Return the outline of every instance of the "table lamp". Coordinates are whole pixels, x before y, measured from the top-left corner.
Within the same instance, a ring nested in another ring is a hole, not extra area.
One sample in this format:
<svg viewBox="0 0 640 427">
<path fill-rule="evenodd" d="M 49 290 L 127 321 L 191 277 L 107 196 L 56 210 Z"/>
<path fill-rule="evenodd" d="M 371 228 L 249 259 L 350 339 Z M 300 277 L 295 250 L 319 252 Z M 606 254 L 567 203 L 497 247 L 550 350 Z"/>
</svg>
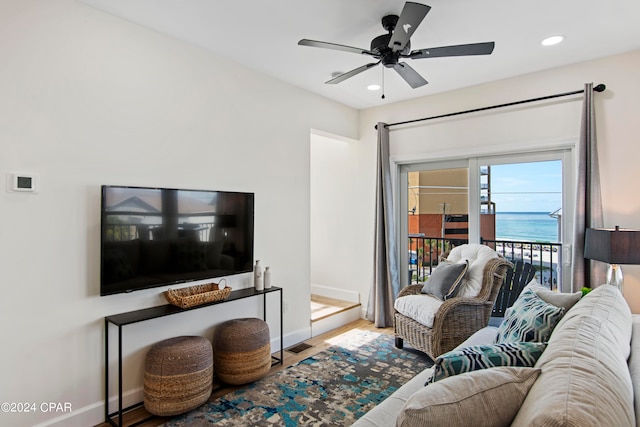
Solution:
<svg viewBox="0 0 640 427">
<path fill-rule="evenodd" d="M 606 278 L 606 283 L 618 287 L 621 292 L 623 291 L 623 275 L 619 264 L 640 264 L 640 230 L 621 229 L 618 225 L 613 229 L 605 229 L 587 228 L 585 234 L 584 257 L 590 259 L 601 261 L 609 263 L 609 267 Z"/>
</svg>

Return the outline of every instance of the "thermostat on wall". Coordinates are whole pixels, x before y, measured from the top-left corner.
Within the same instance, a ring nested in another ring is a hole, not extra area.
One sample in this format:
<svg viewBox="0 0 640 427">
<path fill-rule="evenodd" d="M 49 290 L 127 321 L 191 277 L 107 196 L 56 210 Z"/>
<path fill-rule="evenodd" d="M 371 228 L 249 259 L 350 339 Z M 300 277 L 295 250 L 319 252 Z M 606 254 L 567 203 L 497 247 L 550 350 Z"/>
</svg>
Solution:
<svg viewBox="0 0 640 427">
<path fill-rule="evenodd" d="M 37 192 L 36 180 L 36 176 L 32 174 L 12 174 L 11 177 L 10 190 L 16 192 Z"/>
</svg>

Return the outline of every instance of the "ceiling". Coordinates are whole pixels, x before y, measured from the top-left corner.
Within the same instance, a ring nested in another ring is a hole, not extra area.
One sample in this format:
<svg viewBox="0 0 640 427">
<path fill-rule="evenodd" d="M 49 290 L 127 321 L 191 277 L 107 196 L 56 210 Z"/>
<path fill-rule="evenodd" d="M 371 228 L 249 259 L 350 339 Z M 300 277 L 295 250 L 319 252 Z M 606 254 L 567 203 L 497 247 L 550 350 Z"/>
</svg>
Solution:
<svg viewBox="0 0 640 427">
<path fill-rule="evenodd" d="M 297 45 L 297 41 L 304 38 L 369 49 L 371 39 L 386 32 L 381 26 L 381 17 L 390 14 L 399 15 L 404 4 L 402 0 L 247 0 L 79 0 L 101 10 L 211 51 L 218 55 L 289 83 L 358 109 L 366 108 L 423 96 L 624 52 L 640 48 L 640 1 L 636 0 L 540 0 L 533 2 L 506 0 L 424 0 L 432 8 L 411 38 L 411 50 L 459 44 L 496 41 L 492 55 L 405 60 L 430 83 L 414 90 L 393 70 L 379 65 L 336 85 L 323 84 L 336 72 L 345 72 L 371 62 L 371 57 L 352 53 Z M 557 46 L 545 47 L 540 44 L 543 38 L 558 34 L 565 35 L 565 41 Z M 381 99 L 381 91 L 367 91 L 368 84 L 381 84 L 384 75 L 385 99 Z"/>
</svg>

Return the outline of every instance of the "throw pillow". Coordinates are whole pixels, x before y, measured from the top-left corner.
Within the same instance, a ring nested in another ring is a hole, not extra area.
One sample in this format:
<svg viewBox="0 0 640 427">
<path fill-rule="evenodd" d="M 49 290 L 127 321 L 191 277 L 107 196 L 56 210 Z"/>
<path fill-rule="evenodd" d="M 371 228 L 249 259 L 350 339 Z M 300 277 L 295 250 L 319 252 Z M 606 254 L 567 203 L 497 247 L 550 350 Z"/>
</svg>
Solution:
<svg viewBox="0 0 640 427">
<path fill-rule="evenodd" d="M 539 298 L 532 289 L 525 289 L 513 305 L 512 309 L 508 315 L 499 326 L 495 342 L 497 343 L 510 342 L 547 342 L 553 330 L 565 313 L 565 309 L 548 303 Z"/>
<path fill-rule="evenodd" d="M 438 381 L 448 377 L 464 373 L 493 367 L 508 366 L 533 367 L 546 348 L 546 343 L 532 342 L 512 342 L 504 343 L 472 346 L 448 352 L 436 358 L 432 377 L 427 383 Z"/>
<path fill-rule="evenodd" d="M 552 304 L 556 306 L 565 308 L 565 312 L 567 311 L 580 300 L 582 296 L 582 292 L 579 291 L 574 293 L 564 293 L 553 291 L 538 283 L 534 277 L 524 289 L 530 288 L 533 289 L 537 296 L 547 303 Z"/>
<path fill-rule="evenodd" d="M 421 389 L 412 395 L 406 402 L 396 421 L 397 427 L 428 426 L 461 426 L 490 427 L 507 426 L 511 424 L 528 392 L 540 373 L 540 369 L 524 367 L 497 367 L 488 369 L 470 372 L 444 379 Z"/>
<path fill-rule="evenodd" d="M 441 300 L 445 300 L 454 296 L 457 292 L 459 286 L 468 268 L 468 263 L 458 263 L 442 262 L 434 269 L 422 289 L 421 293 L 429 294 Z"/>
<path fill-rule="evenodd" d="M 572 293 L 564 293 L 556 291 L 553 291 L 542 285 L 534 277 L 522 291 L 531 288 L 539 298 L 548 303 L 565 309 L 565 313 L 577 303 L 581 299 L 583 295 L 580 291 Z M 508 317 L 512 310 L 512 306 L 505 310 L 505 317 Z"/>
</svg>

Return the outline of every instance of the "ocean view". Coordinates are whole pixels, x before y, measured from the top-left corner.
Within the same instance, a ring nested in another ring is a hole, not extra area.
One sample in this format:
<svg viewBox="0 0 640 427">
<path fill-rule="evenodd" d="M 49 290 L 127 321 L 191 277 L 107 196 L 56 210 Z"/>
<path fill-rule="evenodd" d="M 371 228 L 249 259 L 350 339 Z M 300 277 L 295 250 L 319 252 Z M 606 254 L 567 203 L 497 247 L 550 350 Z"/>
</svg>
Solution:
<svg viewBox="0 0 640 427">
<path fill-rule="evenodd" d="M 496 240 L 534 241 L 541 242 L 558 242 L 558 224 L 556 218 L 549 217 L 549 212 L 504 212 L 500 213 L 496 213 Z"/>
</svg>

